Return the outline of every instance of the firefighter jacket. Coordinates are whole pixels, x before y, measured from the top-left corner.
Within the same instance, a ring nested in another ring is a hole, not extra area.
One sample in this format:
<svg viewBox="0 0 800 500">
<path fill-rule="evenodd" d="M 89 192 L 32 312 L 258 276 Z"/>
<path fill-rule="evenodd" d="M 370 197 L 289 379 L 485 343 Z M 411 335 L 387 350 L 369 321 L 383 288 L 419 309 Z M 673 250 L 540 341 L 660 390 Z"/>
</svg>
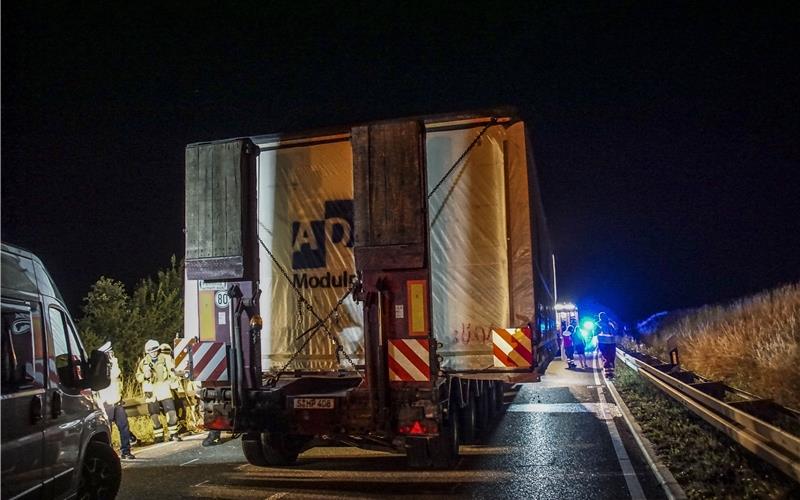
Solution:
<svg viewBox="0 0 800 500">
<path fill-rule="evenodd" d="M 175 374 L 175 367 L 173 358 L 167 354 L 160 353 L 154 360 L 148 353 L 143 357 L 137 365 L 136 380 L 142 384 L 142 389 L 147 403 L 166 400 L 173 397 L 172 390 L 177 388 L 179 383 Z"/>
<path fill-rule="evenodd" d="M 122 400 L 122 388 L 121 371 L 119 367 L 118 360 L 114 355 L 109 358 L 111 362 L 110 383 L 108 387 L 99 391 L 98 394 L 99 399 L 105 404 L 114 406 Z"/>
</svg>

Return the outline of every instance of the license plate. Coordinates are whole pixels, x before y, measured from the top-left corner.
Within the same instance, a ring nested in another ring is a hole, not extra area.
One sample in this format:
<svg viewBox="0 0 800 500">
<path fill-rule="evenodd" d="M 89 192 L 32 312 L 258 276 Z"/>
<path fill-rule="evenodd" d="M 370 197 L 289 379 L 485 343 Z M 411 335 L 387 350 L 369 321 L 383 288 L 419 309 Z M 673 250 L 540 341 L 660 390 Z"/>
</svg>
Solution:
<svg viewBox="0 0 800 500">
<path fill-rule="evenodd" d="M 293 401 L 293 409 L 334 409 L 334 398 L 295 398 Z"/>
</svg>

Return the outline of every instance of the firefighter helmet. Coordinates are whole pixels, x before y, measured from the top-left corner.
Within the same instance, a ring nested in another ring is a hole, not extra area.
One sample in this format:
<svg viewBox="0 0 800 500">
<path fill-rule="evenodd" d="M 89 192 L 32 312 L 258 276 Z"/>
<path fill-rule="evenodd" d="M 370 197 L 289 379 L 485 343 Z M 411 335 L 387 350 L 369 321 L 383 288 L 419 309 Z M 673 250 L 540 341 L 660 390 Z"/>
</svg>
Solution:
<svg viewBox="0 0 800 500">
<path fill-rule="evenodd" d="M 146 353 L 150 353 L 151 355 L 154 351 L 158 351 L 159 347 L 159 343 L 155 340 L 151 339 L 145 343 L 144 349 Z"/>
<path fill-rule="evenodd" d="M 160 353 L 167 354 L 172 354 L 172 348 L 169 344 L 165 343 L 161 343 L 163 344 L 160 344 L 159 349 Z"/>
</svg>

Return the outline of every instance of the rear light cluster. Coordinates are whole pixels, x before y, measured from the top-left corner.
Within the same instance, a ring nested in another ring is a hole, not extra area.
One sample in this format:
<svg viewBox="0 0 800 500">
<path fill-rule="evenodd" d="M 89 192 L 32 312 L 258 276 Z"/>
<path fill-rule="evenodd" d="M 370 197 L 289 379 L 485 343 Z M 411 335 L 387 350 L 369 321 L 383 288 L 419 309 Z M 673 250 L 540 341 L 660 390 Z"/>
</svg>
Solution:
<svg viewBox="0 0 800 500">
<path fill-rule="evenodd" d="M 232 426 L 229 420 L 221 416 L 218 416 L 209 422 L 207 422 L 203 425 L 208 429 L 217 430 L 228 430 L 232 428 Z"/>
<path fill-rule="evenodd" d="M 416 420 L 406 425 L 401 425 L 398 429 L 399 433 L 404 434 L 412 435 L 435 434 L 438 432 L 438 426 L 436 421 L 430 420 Z"/>
</svg>

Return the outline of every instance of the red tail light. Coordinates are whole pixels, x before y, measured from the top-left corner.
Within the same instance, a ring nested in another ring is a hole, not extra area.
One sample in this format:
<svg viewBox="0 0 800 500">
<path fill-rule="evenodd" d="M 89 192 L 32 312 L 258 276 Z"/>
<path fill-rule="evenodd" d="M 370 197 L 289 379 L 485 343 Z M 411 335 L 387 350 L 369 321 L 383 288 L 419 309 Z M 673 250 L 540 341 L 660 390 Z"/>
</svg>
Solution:
<svg viewBox="0 0 800 500">
<path fill-rule="evenodd" d="M 431 434 L 436 434 L 438 430 L 436 422 L 432 420 L 415 420 L 409 425 L 404 425 L 399 427 L 398 431 L 402 434 L 416 435 Z"/>
<path fill-rule="evenodd" d="M 228 430 L 232 428 L 231 422 L 227 419 L 221 416 L 218 416 L 209 422 L 205 422 L 204 425 L 207 429 L 218 430 Z"/>
<path fill-rule="evenodd" d="M 425 430 L 424 429 L 422 425 L 419 421 L 415 421 L 411 427 L 409 431 L 409 433 L 413 435 L 416 434 L 423 434 Z"/>
</svg>

